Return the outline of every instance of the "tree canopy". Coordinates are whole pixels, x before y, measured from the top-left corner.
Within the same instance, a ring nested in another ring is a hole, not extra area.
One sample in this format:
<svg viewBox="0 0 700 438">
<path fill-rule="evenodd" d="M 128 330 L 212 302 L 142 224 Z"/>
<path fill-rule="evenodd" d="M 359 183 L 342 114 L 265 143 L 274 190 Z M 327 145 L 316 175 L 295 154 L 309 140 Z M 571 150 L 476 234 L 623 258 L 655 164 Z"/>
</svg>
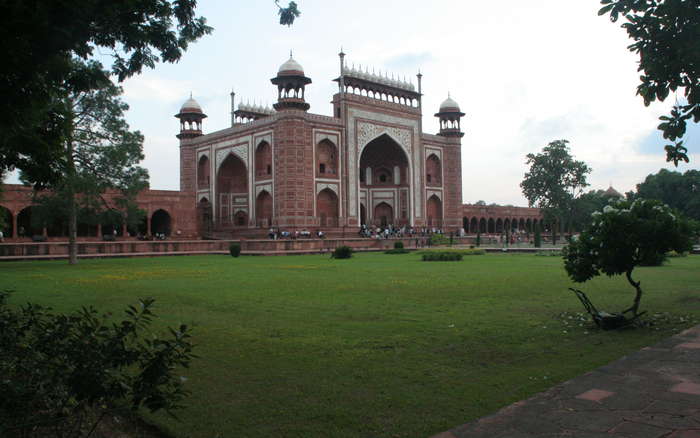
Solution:
<svg viewBox="0 0 700 438">
<path fill-rule="evenodd" d="M 530 207 L 536 206 L 542 210 L 543 214 L 548 221 L 554 221 L 571 220 L 573 201 L 581 195 L 583 188 L 588 187 L 587 176 L 592 171 L 584 162 L 575 160 L 570 153 L 567 140 L 556 140 L 544 147 L 541 153 L 527 155 L 526 163 L 529 169 L 520 185 L 523 194 L 528 201 Z"/>
<path fill-rule="evenodd" d="M 4 55 L 4 61 L 0 65 L 0 91 L 4 101 L 0 108 L 0 167 L 4 169 L 48 166 L 59 157 L 66 121 L 63 111 L 55 106 L 66 89 L 76 92 L 98 88 L 109 82 L 111 73 L 120 81 L 140 72 L 145 67 L 152 68 L 158 61 L 177 62 L 190 43 L 211 32 L 204 18 L 195 15 L 196 0 L 146 0 L 123 2 L 115 2 L 104 0 L 87 0 L 79 2 L 61 2 L 42 0 L 8 0 L 3 3 L 3 16 L 0 28 L 0 49 Z M 99 61 L 76 64 L 75 59 L 87 61 L 99 53 L 112 59 L 112 64 L 105 68 Z"/>
<path fill-rule="evenodd" d="M 700 171 L 696 170 L 689 170 L 682 174 L 679 172 L 670 171 L 666 169 L 662 169 L 656 174 L 649 174 L 644 181 L 636 186 L 636 193 L 632 194 L 633 199 L 655 199 L 660 201 L 679 211 L 689 218 L 700 221 Z"/>
<path fill-rule="evenodd" d="M 662 130 L 664 138 L 676 143 L 666 145 L 667 161 L 673 161 L 676 167 L 680 161 L 688 162 L 687 149 L 680 140 L 685 135 L 687 121 L 692 118 L 695 123 L 700 122 L 700 29 L 700 6 L 697 0 L 601 0 L 602 7 L 599 11 L 599 15 L 608 14 L 612 22 L 616 22 L 620 17 L 624 17 L 625 21 L 622 26 L 634 43 L 628 46 L 629 50 L 639 55 L 640 83 L 637 88 L 637 94 L 641 96 L 647 106 L 655 100 L 664 101 L 672 91 L 683 90 L 683 99 L 678 99 L 670 114 L 660 118 L 662 122 L 657 128 Z"/>
</svg>

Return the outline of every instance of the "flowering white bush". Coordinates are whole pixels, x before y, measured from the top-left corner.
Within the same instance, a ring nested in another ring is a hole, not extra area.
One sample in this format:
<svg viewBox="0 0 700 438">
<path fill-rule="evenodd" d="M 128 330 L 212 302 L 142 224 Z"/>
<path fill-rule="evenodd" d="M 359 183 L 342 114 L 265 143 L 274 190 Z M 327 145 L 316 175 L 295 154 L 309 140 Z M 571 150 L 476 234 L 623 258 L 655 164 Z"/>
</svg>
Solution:
<svg viewBox="0 0 700 438">
<path fill-rule="evenodd" d="M 592 213 L 593 220 L 587 229 L 582 232 L 577 240 L 571 242 L 563 251 L 567 274 L 574 282 L 584 282 L 602 273 L 609 276 L 625 274 L 631 285 L 637 290 L 634 305 L 623 312 L 632 311 L 636 316 L 642 293 L 639 282 L 635 282 L 631 276 L 633 269 L 638 265 L 660 265 L 668 251 L 684 252 L 692 249 L 692 240 L 697 231 L 689 221 L 658 201 L 640 199 L 633 202 L 621 200 L 605 207 L 602 212 Z"/>
</svg>

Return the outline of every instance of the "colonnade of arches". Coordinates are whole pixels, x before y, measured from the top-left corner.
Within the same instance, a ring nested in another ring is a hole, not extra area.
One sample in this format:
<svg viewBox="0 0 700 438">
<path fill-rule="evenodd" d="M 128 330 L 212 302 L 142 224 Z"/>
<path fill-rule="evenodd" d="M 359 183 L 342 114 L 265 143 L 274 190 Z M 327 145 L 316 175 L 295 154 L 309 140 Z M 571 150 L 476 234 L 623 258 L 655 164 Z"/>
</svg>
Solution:
<svg viewBox="0 0 700 438">
<path fill-rule="evenodd" d="M 120 212 L 113 210 L 107 210 L 98 216 L 79 214 L 77 226 L 77 237 L 96 237 L 100 238 L 105 235 L 111 235 L 119 237 L 162 234 L 169 237 L 173 231 L 173 220 L 171 215 L 166 209 L 160 208 L 150 214 L 144 215 L 137 225 L 128 225 Z M 35 236 L 56 237 L 68 237 L 69 232 L 67 218 L 61 218 L 48 222 L 41 219 L 37 211 L 37 207 L 31 206 L 24 207 L 15 215 L 6 207 L 0 205 L 0 214 L 4 218 L 1 230 L 5 238 L 31 238 Z"/>
<path fill-rule="evenodd" d="M 463 217 L 463 227 L 466 233 L 473 234 L 480 233 L 497 234 L 516 231 L 525 232 L 533 232 L 536 225 L 543 225 L 542 221 L 538 219 L 527 218 L 475 217 Z"/>
</svg>

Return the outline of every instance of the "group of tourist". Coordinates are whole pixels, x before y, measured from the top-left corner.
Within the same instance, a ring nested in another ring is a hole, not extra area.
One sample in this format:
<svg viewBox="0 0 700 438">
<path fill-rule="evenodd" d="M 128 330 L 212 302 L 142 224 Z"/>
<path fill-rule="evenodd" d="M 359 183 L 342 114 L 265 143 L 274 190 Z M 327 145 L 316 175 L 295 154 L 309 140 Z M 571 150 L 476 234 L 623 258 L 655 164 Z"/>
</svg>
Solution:
<svg viewBox="0 0 700 438">
<path fill-rule="evenodd" d="M 369 227 L 364 224 L 362 224 L 358 233 L 361 237 L 377 239 L 381 239 L 410 237 L 428 237 L 433 234 L 443 234 L 442 229 L 436 228 L 426 228 L 424 227 L 415 229 L 412 227 L 401 226 L 403 227 L 397 227 L 393 225 L 389 225 L 385 227 Z"/>
<path fill-rule="evenodd" d="M 296 230 L 292 232 L 273 228 L 270 228 L 268 232 L 268 236 L 271 240 L 286 239 L 290 239 L 295 240 L 301 238 L 312 238 L 312 233 L 305 228 L 301 230 Z M 314 231 L 313 235 L 318 238 L 325 239 L 325 234 L 321 229 Z"/>
</svg>

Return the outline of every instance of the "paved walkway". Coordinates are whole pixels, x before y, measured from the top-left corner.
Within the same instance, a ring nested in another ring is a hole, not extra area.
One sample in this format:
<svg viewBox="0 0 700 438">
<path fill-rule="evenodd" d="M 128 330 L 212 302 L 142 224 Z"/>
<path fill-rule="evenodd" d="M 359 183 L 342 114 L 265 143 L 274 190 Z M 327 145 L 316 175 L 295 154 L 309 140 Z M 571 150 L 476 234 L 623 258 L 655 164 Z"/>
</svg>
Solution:
<svg viewBox="0 0 700 438">
<path fill-rule="evenodd" d="M 432 438 L 546 438 L 565 437 L 588 438 L 700 438 L 700 324 L 679 334 L 546 391 L 507 407 L 494 414 L 454 428 Z"/>
</svg>

